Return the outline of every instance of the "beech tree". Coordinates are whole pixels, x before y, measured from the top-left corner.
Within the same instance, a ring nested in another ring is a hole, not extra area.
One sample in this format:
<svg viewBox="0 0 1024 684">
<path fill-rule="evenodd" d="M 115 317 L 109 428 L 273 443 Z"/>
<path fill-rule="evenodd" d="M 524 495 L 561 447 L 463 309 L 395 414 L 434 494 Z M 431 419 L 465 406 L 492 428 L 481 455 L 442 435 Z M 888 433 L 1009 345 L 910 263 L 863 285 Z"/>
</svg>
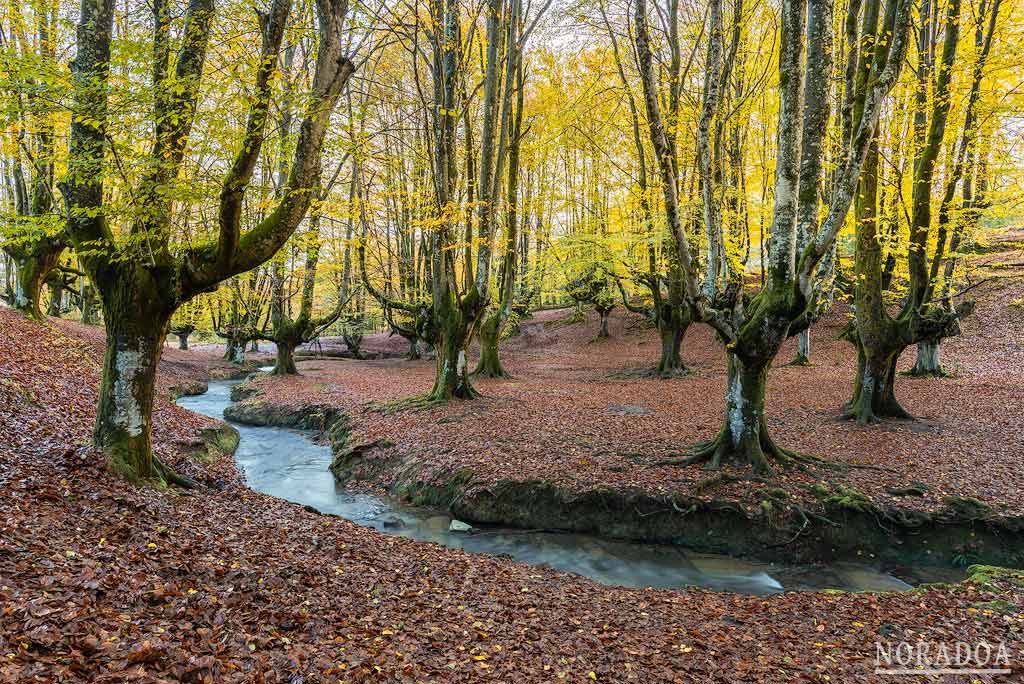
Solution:
<svg viewBox="0 0 1024 684">
<path fill-rule="evenodd" d="M 15 264 L 17 273 L 10 302 L 15 308 L 36 319 L 42 319 L 41 296 L 43 287 L 59 263 L 66 246 L 63 217 L 56 198 L 55 171 L 58 162 L 56 105 L 61 77 L 57 65 L 56 52 L 58 41 L 57 5 L 35 1 L 12 6 L 0 28 L 0 69 L 4 74 L 0 91 L 4 96 L 3 117 L 11 120 L 10 140 L 5 141 L 12 151 L 4 155 L 3 184 L 11 201 L 0 237 L 3 250 Z"/>
<path fill-rule="evenodd" d="M 191 482 L 169 470 L 153 453 L 151 445 L 152 409 L 156 369 L 173 312 L 183 303 L 223 281 L 265 262 L 283 245 L 305 215 L 320 175 L 320 154 L 334 105 L 355 67 L 344 48 L 347 0 L 316 0 L 319 41 L 312 84 L 308 93 L 285 189 L 273 209 L 255 226 L 242 233 L 242 205 L 263 144 L 279 53 L 290 9 L 290 0 L 273 0 L 267 13 L 259 13 L 260 52 L 253 79 L 244 134 L 219 192 L 215 237 L 172 251 L 171 236 L 175 202 L 163 191 L 180 172 L 205 80 L 204 69 L 211 29 L 220 16 L 212 0 L 191 0 L 181 25 L 177 53 L 172 59 L 172 18 L 165 0 L 154 3 L 152 42 L 153 135 L 148 166 L 133 192 L 147 211 L 134 215 L 130 225 L 118 226 L 108 214 L 104 191 L 108 162 L 109 88 L 114 0 L 83 0 L 77 30 L 76 56 L 72 63 L 73 99 L 67 175 L 62 184 L 70 240 L 102 299 L 107 342 L 94 437 L 113 471 L 131 479 L 149 479 L 186 485 Z"/>
<path fill-rule="evenodd" d="M 680 213 L 677 170 L 667 136 L 649 31 L 646 0 L 637 0 L 634 13 L 635 39 L 650 136 L 658 165 L 667 222 L 676 241 L 687 301 L 697 318 L 711 326 L 727 350 L 728 366 L 725 420 L 717 436 L 694 450 L 686 462 L 703 462 L 713 468 L 729 460 L 751 465 L 758 472 L 771 472 L 773 464 L 788 465 L 817 459 L 783 449 L 770 438 L 765 415 L 765 389 L 769 368 L 786 338 L 807 326 L 814 301 L 817 268 L 837 237 L 855 196 L 860 175 L 886 96 L 896 81 L 907 49 L 911 4 L 908 0 L 885 0 L 883 21 L 869 21 L 880 10 L 880 0 L 865 1 L 860 36 L 876 38 L 873 55 L 856 57 L 870 63 L 870 77 L 848 96 L 857 103 L 853 137 L 845 143 L 830 206 L 804 250 L 797 251 L 797 219 L 802 202 L 811 202 L 810 192 L 800 196 L 801 183 L 819 183 L 820 166 L 801 179 L 801 150 L 819 154 L 824 127 L 814 127 L 820 109 L 828 108 L 827 101 L 803 96 L 820 90 L 819 82 L 830 77 L 832 58 L 832 4 L 826 0 L 786 0 L 781 4 L 779 60 L 779 107 L 776 146 L 775 194 L 765 286 L 751 296 L 743 292 L 742 283 L 724 277 L 712 251 L 704 269 L 703 288 L 698 283 L 698 272 Z M 703 108 L 716 108 L 724 61 L 720 0 L 711 0 Z M 704 225 L 709 245 L 721 240 L 722 229 L 709 202 L 712 194 L 709 152 L 702 129 L 698 134 L 698 157 L 704 201 Z"/>
<path fill-rule="evenodd" d="M 986 35 L 982 38 L 968 96 L 964 138 L 952 156 L 954 161 L 947 171 L 937 222 L 933 220 L 933 188 L 938 157 L 943 147 L 952 99 L 953 74 L 959 44 L 961 0 L 949 0 L 941 32 L 944 36 L 939 62 L 935 63 L 936 43 L 940 31 L 935 6 L 924 0 L 919 13 L 923 20 L 917 44 L 918 60 L 913 119 L 914 160 L 910 219 L 906 258 L 909 272 L 909 290 L 897 315 L 890 315 L 883 298 L 885 269 L 881 255 L 878 220 L 879 142 L 873 142 L 865 167 L 857 208 L 857 243 L 856 332 L 854 339 L 858 349 L 858 371 L 852 397 L 845 414 L 863 424 L 885 417 L 910 418 L 895 396 L 896 363 L 903 351 L 910 345 L 920 344 L 916 374 L 939 374 L 938 345 L 942 338 L 959 334 L 961 317 L 974 308 L 970 301 L 954 306 L 949 296 L 935 297 L 948 243 L 952 201 L 963 174 L 964 157 L 973 137 L 975 112 L 982 71 L 991 43 L 999 2 L 992 3 Z M 981 4 L 978 15 L 978 31 L 983 31 L 987 5 Z M 870 76 L 862 73 L 858 77 L 864 81 Z"/>
<path fill-rule="evenodd" d="M 692 319 L 690 308 L 685 301 L 682 276 L 675 249 L 659 250 L 660 232 L 657 238 L 651 239 L 646 247 L 646 269 L 634 269 L 633 277 L 649 290 L 652 300 L 651 314 L 657 327 L 661 343 L 659 360 L 651 375 L 665 379 L 685 374 L 686 368 L 681 355 L 682 342 Z M 650 232 L 654 229 L 654 213 L 651 204 L 647 166 L 647 148 L 644 142 L 640 109 L 629 79 L 617 36 L 602 1 L 599 8 L 603 23 L 609 37 L 617 73 L 622 83 L 630 114 L 631 132 L 637 163 L 637 196 L 642 225 Z M 668 77 L 670 92 L 668 100 L 669 120 L 677 122 L 682 101 L 680 95 L 685 76 L 681 73 L 683 61 L 677 40 L 671 40 L 678 37 L 678 9 L 674 3 L 668 14 L 668 30 L 672 46 Z M 679 152 L 674 136 L 666 135 L 672 159 L 678 160 Z M 623 288 L 623 305 L 629 310 L 640 313 L 641 309 L 632 305 Z"/>
</svg>

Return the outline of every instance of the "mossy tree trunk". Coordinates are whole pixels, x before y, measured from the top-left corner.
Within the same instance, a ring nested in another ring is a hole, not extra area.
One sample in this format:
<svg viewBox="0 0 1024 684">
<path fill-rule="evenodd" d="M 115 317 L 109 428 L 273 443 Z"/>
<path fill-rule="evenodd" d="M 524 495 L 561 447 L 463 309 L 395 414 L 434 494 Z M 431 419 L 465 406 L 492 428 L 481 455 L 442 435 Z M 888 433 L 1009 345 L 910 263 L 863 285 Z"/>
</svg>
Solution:
<svg viewBox="0 0 1024 684">
<path fill-rule="evenodd" d="M 888 342 L 865 345 L 858 340 L 854 342 L 858 349 L 858 367 L 852 400 L 845 406 L 844 417 L 856 420 L 859 424 L 868 424 L 883 418 L 911 418 L 910 414 L 900 405 L 895 395 L 896 363 L 905 346 L 891 341 L 898 338 L 894 336 L 887 338 Z"/>
<path fill-rule="evenodd" d="M 479 361 L 473 374 L 478 377 L 497 378 L 506 378 L 510 377 L 503 367 L 499 353 L 499 342 L 501 333 L 502 323 L 500 312 L 495 312 L 485 318 L 479 329 L 480 354 Z"/>
<path fill-rule="evenodd" d="M 427 397 L 428 401 L 447 401 L 455 398 L 462 399 L 473 399 L 479 395 L 471 384 L 467 364 L 466 347 L 469 331 L 461 312 L 455 310 L 441 321 L 435 345 L 437 367 L 434 385 Z"/>
<path fill-rule="evenodd" d="M 894 388 L 897 359 L 910 342 L 905 335 L 907 328 L 903 316 L 893 317 L 888 313 L 884 299 L 882 243 L 878 240 L 879 223 L 877 209 L 879 154 L 877 138 L 872 144 L 862 172 L 856 211 L 857 221 L 855 271 L 859 274 L 855 290 L 855 315 L 856 331 L 847 336 L 858 349 L 858 369 L 851 400 L 844 409 L 844 416 L 865 425 L 882 418 L 905 418 L 910 417 L 896 399 Z"/>
<path fill-rule="evenodd" d="M 605 339 L 610 337 L 609 326 L 609 318 L 612 310 L 604 307 L 600 307 L 596 309 L 599 316 L 599 328 L 597 336 L 598 339 Z"/>
<path fill-rule="evenodd" d="M 120 476 L 133 481 L 147 480 L 183 484 L 186 480 L 174 474 L 153 454 L 151 442 L 153 405 L 156 374 L 169 325 L 171 311 L 161 296 L 169 289 L 167 283 L 158 283 L 143 269 L 126 266 L 108 270 L 98 281 L 103 300 L 107 341 L 96 421 L 94 428 L 94 442 L 103 451 L 110 469 Z"/>
<path fill-rule="evenodd" d="M 940 340 L 921 340 L 917 343 L 916 358 L 914 365 L 908 374 L 915 377 L 945 377 L 948 375 L 944 369 L 941 362 L 940 345 Z"/>
<path fill-rule="evenodd" d="M 281 336 L 277 336 L 275 343 L 276 347 L 276 359 L 272 374 L 277 375 L 294 375 L 298 374 L 294 357 L 295 351 L 297 344 L 295 339 Z"/>
<path fill-rule="evenodd" d="M 43 287 L 59 261 L 64 245 L 50 241 L 43 240 L 27 249 L 15 252 L 12 257 L 17 267 L 17 275 L 15 295 L 13 305 L 15 309 L 36 320 L 42 320 L 44 316 L 41 307 L 41 298 Z"/>
<path fill-rule="evenodd" d="M 60 317 L 63 311 L 63 281 L 58 274 L 54 275 L 51 271 L 51 276 L 46 282 L 49 292 L 49 302 L 47 311 L 47 315 L 53 317 Z"/>
<path fill-rule="evenodd" d="M 913 126 L 915 148 L 910 235 L 907 257 L 911 285 L 905 303 L 899 315 L 889 316 L 882 299 L 883 269 L 878 227 L 877 198 L 879 158 L 877 133 L 864 168 L 858 207 L 856 312 L 858 355 L 858 371 L 853 396 L 844 415 L 864 424 L 883 418 L 909 418 L 910 414 L 897 401 L 894 390 L 897 360 L 905 348 L 915 343 L 938 344 L 939 335 L 930 335 L 929 331 L 948 333 L 959 329 L 957 309 L 946 311 L 930 302 L 941 255 L 945 248 L 945 232 L 935 241 L 932 273 L 928 268 L 932 221 L 932 188 L 936 163 L 943 142 L 950 105 L 950 81 L 959 38 L 960 0 L 950 0 L 943 30 L 944 42 L 939 65 L 934 63 L 939 27 L 930 25 L 937 15 L 923 17 L 925 24 L 919 34 L 917 80 Z M 925 356 L 925 362 L 939 359 L 937 353 Z M 929 90 L 934 92 L 929 106 Z M 946 226 L 941 215 L 939 225 Z"/>
<path fill-rule="evenodd" d="M 788 466 L 818 459 L 788 451 L 775 444 L 769 433 L 765 416 L 765 392 L 769 369 L 798 316 L 806 307 L 806 302 L 797 287 L 774 281 L 751 300 L 748 313 L 736 333 L 736 338 L 727 346 L 728 376 L 726 391 L 726 409 L 723 425 L 714 439 L 696 446 L 687 462 L 702 463 L 710 469 L 729 463 L 749 464 L 758 474 L 771 474 L 774 465 Z"/>
<path fill-rule="evenodd" d="M 811 341 L 810 330 L 806 329 L 797 335 L 797 350 L 793 365 L 806 366 L 811 366 L 810 356 L 811 354 Z"/>
<path fill-rule="evenodd" d="M 681 357 L 682 344 L 691 319 L 689 312 L 681 306 L 667 303 L 660 308 L 668 309 L 660 313 L 657 320 L 660 340 L 660 357 L 656 372 L 657 376 L 664 379 L 685 375 L 688 371 Z"/>
<path fill-rule="evenodd" d="M 96 325 L 99 321 L 98 312 L 99 314 L 98 300 L 94 286 L 84 277 L 81 288 L 81 295 L 82 323 L 89 325 Z M 187 339 L 183 348 L 187 349 Z"/>
</svg>

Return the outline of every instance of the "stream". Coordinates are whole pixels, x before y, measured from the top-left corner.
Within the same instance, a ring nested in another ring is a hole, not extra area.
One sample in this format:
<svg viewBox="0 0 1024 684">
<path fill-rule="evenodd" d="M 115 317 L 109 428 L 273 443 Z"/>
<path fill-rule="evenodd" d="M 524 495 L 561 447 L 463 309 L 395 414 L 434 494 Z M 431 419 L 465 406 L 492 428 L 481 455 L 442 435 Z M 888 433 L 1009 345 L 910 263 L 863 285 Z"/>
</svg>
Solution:
<svg viewBox="0 0 1024 684">
<path fill-rule="evenodd" d="M 306 432 L 273 427 L 255 427 L 232 423 L 242 437 L 234 457 L 251 489 L 330 513 L 382 532 L 480 554 L 505 555 L 524 564 L 542 565 L 582 575 L 604 584 L 631 587 L 677 588 L 691 586 L 761 595 L 791 590 L 838 589 L 868 591 L 901 591 L 925 581 L 954 581 L 958 578 L 941 569 L 904 567 L 882 569 L 865 564 L 848 563 L 796 565 L 757 562 L 721 555 L 698 553 L 676 546 L 625 542 L 572 533 L 536 532 L 494 527 L 474 528 L 468 532 L 449 531 L 452 518 L 438 511 L 405 506 L 389 498 L 349 492 L 337 484 L 328 469 L 333 456 L 328 445 L 315 443 Z M 180 398 L 177 403 L 188 410 L 223 420 L 223 410 L 230 402 L 231 381 L 213 381 L 205 394 Z"/>
</svg>

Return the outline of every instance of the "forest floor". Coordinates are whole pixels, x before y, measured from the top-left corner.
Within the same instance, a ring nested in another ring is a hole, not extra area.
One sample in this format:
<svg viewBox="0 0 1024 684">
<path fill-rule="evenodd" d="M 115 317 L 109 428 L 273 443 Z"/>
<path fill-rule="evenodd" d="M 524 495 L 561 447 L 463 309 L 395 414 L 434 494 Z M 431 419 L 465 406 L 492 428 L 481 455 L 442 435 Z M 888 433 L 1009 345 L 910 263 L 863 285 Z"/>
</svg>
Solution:
<svg viewBox="0 0 1024 684">
<path fill-rule="evenodd" d="M 1004 643 L 1014 675 L 978 675 L 977 682 L 1016 681 L 1022 662 L 1024 572 L 977 571 L 966 583 L 891 594 L 791 593 L 766 598 L 705 591 L 635 590 L 604 586 L 574 575 L 388 536 L 246 489 L 229 453 L 203 450 L 200 432 L 214 423 L 171 404 L 171 389 L 203 382 L 203 372 L 183 354 L 168 352 L 161 367 L 155 414 L 155 449 L 167 462 L 212 487 L 189 492 L 132 486 L 111 476 L 89 444 L 101 359 L 101 330 L 67 323 L 34 324 L 0 307 L 0 682 L 424 682 L 841 682 L 892 681 L 875 673 L 877 644 Z M 614 340 L 584 356 L 606 362 L 584 367 L 595 377 L 616 366 L 600 353 L 631 346 L 622 320 Z M 718 384 L 698 375 L 686 381 L 644 384 L 622 401 L 646 402 L 690 381 Z M 489 398 L 471 410 L 494 410 L 502 405 L 502 383 L 481 383 Z M 543 423 L 551 432 L 589 421 L 567 411 Z M 563 386 L 563 402 L 575 392 L 585 405 L 591 392 Z M 419 387 L 416 380 L 381 395 L 397 397 Z M 525 355 L 510 365 L 521 378 L 529 367 Z M 396 416 L 413 430 L 426 415 Z M 701 357 L 691 345 L 687 360 L 700 368 Z M 423 369 L 407 373 L 413 379 L 429 375 Z M 537 356 L 557 359 L 542 347 Z"/>
<path fill-rule="evenodd" d="M 757 516 L 767 497 L 782 489 L 790 505 L 821 511 L 823 498 L 844 499 L 847 504 L 917 516 L 957 517 L 966 505 L 974 516 L 1000 518 L 1019 531 L 1024 521 L 1024 430 L 1019 429 L 1024 397 L 1024 249 L 1013 241 L 976 258 L 976 313 L 963 322 L 963 334 L 942 343 L 943 361 L 950 377 L 935 380 L 898 376 L 897 397 L 917 419 L 862 426 L 838 418 L 851 393 L 856 369 L 856 350 L 838 337 L 850 317 L 849 305 L 840 302 L 813 329 L 812 367 L 784 365 L 795 356 L 795 339 L 787 342 L 770 374 L 767 392 L 768 425 L 777 443 L 842 464 L 883 468 L 788 470 L 765 482 L 750 482 L 744 468 L 726 468 L 717 476 L 697 466 L 664 465 L 664 461 L 679 460 L 694 443 L 713 437 L 723 424 L 726 356 L 707 326 L 691 325 L 682 352 L 691 374 L 671 380 L 629 378 L 631 371 L 656 366 L 659 349 L 658 334 L 638 315 L 618 310 L 612 315 L 610 339 L 596 340 L 597 322 L 593 312 L 581 323 L 568 323 L 570 310 L 543 311 L 522 322 L 520 334 L 501 343 L 502 360 L 512 379 L 475 381 L 483 398 L 420 410 L 390 410 L 393 401 L 430 390 L 434 373 L 433 361 L 312 359 L 300 362 L 298 377 L 261 376 L 249 382 L 258 392 L 247 404 L 290 408 L 329 407 L 350 414 L 354 433 L 349 442 L 383 445 L 360 454 L 363 467 L 349 487 L 407 491 L 411 471 L 417 488 L 443 487 L 455 477 L 459 485 L 453 496 L 463 503 L 510 482 L 544 482 L 573 497 L 604 490 L 639 492 L 666 500 L 695 496 L 733 503 Z M 900 360 L 901 371 L 912 367 L 915 349 L 908 349 Z M 367 339 L 367 348 L 396 344 L 375 335 Z"/>
</svg>

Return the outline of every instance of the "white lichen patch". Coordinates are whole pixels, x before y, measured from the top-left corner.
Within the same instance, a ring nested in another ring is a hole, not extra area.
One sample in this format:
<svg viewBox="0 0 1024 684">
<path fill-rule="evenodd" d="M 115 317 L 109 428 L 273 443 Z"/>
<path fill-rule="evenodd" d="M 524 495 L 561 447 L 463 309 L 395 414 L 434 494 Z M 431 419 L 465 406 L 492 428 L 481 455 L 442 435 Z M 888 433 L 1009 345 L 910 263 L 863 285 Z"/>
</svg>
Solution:
<svg viewBox="0 0 1024 684">
<path fill-rule="evenodd" d="M 734 447 L 739 447 L 745 428 L 744 410 L 746 402 L 743 396 L 741 374 L 737 372 L 733 376 L 730 381 L 727 394 L 728 419 L 731 437 Z"/>
<path fill-rule="evenodd" d="M 463 375 L 466 369 L 466 355 L 464 350 L 460 350 L 458 355 L 457 364 L 457 372 L 459 376 Z"/>
<path fill-rule="evenodd" d="M 141 408 L 133 390 L 144 371 L 143 366 L 145 357 L 143 352 L 139 350 L 119 350 L 115 354 L 115 368 L 117 376 L 113 388 L 113 395 L 114 411 L 113 422 L 130 436 L 135 437 L 139 436 L 143 433 L 144 423 Z"/>
</svg>

